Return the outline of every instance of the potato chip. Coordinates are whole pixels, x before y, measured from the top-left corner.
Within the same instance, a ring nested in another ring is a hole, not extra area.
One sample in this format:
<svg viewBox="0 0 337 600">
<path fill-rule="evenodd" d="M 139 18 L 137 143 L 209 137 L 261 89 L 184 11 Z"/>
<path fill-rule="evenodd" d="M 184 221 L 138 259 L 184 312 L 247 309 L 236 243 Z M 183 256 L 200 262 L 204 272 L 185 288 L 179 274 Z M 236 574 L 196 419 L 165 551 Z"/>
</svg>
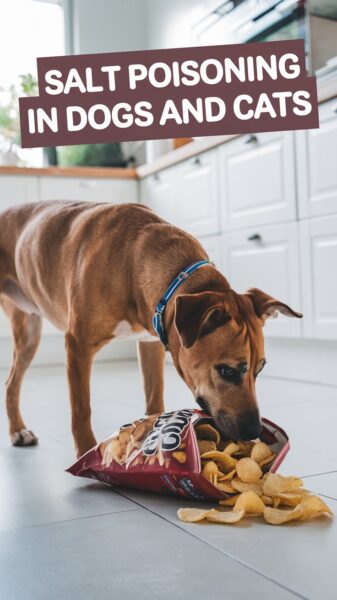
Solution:
<svg viewBox="0 0 337 600">
<path fill-rule="evenodd" d="M 305 494 L 309 493 L 305 490 L 299 489 L 298 491 L 286 493 L 280 493 L 276 496 L 280 501 L 281 505 L 294 507 L 295 506 L 301 502 Z"/>
<path fill-rule="evenodd" d="M 262 476 L 262 472 L 259 466 L 255 461 L 248 457 L 246 457 L 239 460 L 236 465 L 237 474 L 241 481 L 245 483 L 254 483 L 259 480 Z"/>
<path fill-rule="evenodd" d="M 279 525 L 288 522 L 292 520 L 299 520 L 304 514 L 303 508 L 300 504 L 296 506 L 291 510 L 285 510 L 274 508 L 269 507 L 265 507 L 263 514 L 265 521 L 270 524 L 275 525 Z"/>
<path fill-rule="evenodd" d="M 269 457 L 266 457 L 266 458 L 262 460 L 258 463 L 260 467 L 261 468 L 267 465 L 271 465 L 271 464 L 274 460 L 276 456 L 276 453 L 272 453 Z"/>
<path fill-rule="evenodd" d="M 250 457 L 251 452 L 254 445 L 254 442 L 250 441 L 239 441 L 238 443 L 240 452 L 243 456 Z"/>
<path fill-rule="evenodd" d="M 216 451 L 217 449 L 216 443 L 214 441 L 199 439 L 197 441 L 200 455 L 201 454 L 206 453 L 212 451 Z"/>
<path fill-rule="evenodd" d="M 278 508 L 278 506 L 279 506 L 281 502 L 280 498 L 276 497 L 274 497 L 273 500 L 272 504 L 273 508 Z"/>
<path fill-rule="evenodd" d="M 272 498 L 268 496 L 263 495 L 262 494 L 261 499 L 266 506 L 272 506 L 273 504 L 273 498 Z"/>
<path fill-rule="evenodd" d="M 303 484 L 302 480 L 296 477 L 291 476 L 285 477 L 278 474 L 272 473 L 267 473 L 263 479 L 263 491 L 264 495 L 271 496 L 276 496 L 280 493 L 287 492 L 291 492 L 296 490 L 300 488 Z"/>
<path fill-rule="evenodd" d="M 330 508 L 326 504 L 319 496 L 311 495 L 306 495 L 302 498 L 300 506 L 301 506 L 303 510 L 303 515 L 300 520 L 306 520 L 326 514 L 332 516 L 333 514 Z"/>
<path fill-rule="evenodd" d="M 244 510 L 236 511 L 219 511 L 215 509 L 211 509 L 206 516 L 206 520 L 213 522 L 225 524 L 231 524 L 235 523 L 239 521 L 243 518 L 245 514 Z"/>
<path fill-rule="evenodd" d="M 234 506 L 238 498 L 239 498 L 240 494 L 235 494 L 225 499 L 219 500 L 219 504 L 225 506 Z"/>
<path fill-rule="evenodd" d="M 231 456 L 236 453 L 239 452 L 240 448 L 239 448 L 238 444 L 237 444 L 233 442 L 229 442 L 231 443 L 227 444 L 223 451 L 226 454 L 230 456 Z"/>
<path fill-rule="evenodd" d="M 251 459 L 260 464 L 260 462 L 271 456 L 273 454 L 268 445 L 263 442 L 257 442 L 253 447 L 251 453 Z"/>
<path fill-rule="evenodd" d="M 172 452 L 173 459 L 174 457 L 179 463 L 183 464 L 186 462 L 187 458 L 187 456 L 185 452 L 181 451 L 175 451 L 177 452 Z"/>
<path fill-rule="evenodd" d="M 214 460 L 221 465 L 221 466 L 226 472 L 232 470 L 236 465 L 236 460 L 222 452 L 218 451 L 212 451 L 204 453 L 201 456 L 202 459 L 209 459 Z"/>
<path fill-rule="evenodd" d="M 230 480 L 234 477 L 236 473 L 236 469 L 233 469 L 233 470 L 226 473 L 222 473 L 222 471 L 218 477 L 219 481 Z"/>
<path fill-rule="evenodd" d="M 218 474 L 219 473 L 218 468 L 215 462 L 211 461 L 208 461 L 202 470 L 202 476 L 206 478 L 207 480 L 212 482 L 213 480 L 213 476 Z"/>
<path fill-rule="evenodd" d="M 262 481 L 258 481 L 254 483 L 245 483 L 241 481 L 238 477 L 237 477 L 230 481 L 232 486 L 236 491 L 242 492 L 240 493 L 251 491 L 255 492 L 258 496 L 262 496 L 263 494 L 263 483 Z"/>
<path fill-rule="evenodd" d="M 240 495 L 235 504 L 233 510 L 238 511 L 243 510 L 247 514 L 252 514 L 257 515 L 262 514 L 265 508 L 265 505 L 257 494 L 251 491 L 249 492 L 245 492 Z"/>
<path fill-rule="evenodd" d="M 201 521 L 206 518 L 206 516 L 210 511 L 209 509 L 187 508 L 180 508 L 177 512 L 178 518 L 182 521 L 190 523 L 193 523 Z"/>
<path fill-rule="evenodd" d="M 214 484 L 216 488 L 225 493 L 235 493 L 235 489 L 232 487 L 231 482 L 227 481 L 223 481 L 221 482 L 217 480 L 216 480 Z"/>
<path fill-rule="evenodd" d="M 211 425 L 207 423 L 206 423 L 195 426 L 195 430 L 197 435 L 198 440 L 199 439 L 214 441 L 217 445 L 220 441 L 220 434 L 217 429 L 216 429 Z"/>
</svg>

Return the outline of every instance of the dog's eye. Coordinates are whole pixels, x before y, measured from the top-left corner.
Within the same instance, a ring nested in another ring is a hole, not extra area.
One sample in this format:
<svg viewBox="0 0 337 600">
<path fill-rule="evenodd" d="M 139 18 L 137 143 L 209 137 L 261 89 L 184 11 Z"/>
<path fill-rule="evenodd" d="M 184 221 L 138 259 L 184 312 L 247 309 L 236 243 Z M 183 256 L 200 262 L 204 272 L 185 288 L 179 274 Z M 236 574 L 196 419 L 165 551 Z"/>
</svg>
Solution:
<svg viewBox="0 0 337 600">
<path fill-rule="evenodd" d="M 237 370 L 227 365 L 222 364 L 224 365 L 220 365 L 216 368 L 221 377 L 227 381 L 236 383 L 239 374 Z"/>
</svg>

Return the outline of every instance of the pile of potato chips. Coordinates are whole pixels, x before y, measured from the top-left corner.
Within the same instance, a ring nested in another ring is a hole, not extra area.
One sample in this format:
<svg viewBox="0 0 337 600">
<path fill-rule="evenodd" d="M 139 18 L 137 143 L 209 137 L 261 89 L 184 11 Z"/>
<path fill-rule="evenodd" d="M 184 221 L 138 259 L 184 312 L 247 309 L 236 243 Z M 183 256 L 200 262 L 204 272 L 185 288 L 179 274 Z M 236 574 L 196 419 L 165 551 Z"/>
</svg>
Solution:
<svg viewBox="0 0 337 600">
<path fill-rule="evenodd" d="M 317 516 L 332 516 L 332 511 L 320 497 L 312 495 L 304 489 L 302 480 L 294 476 L 286 477 L 271 472 L 264 473 L 270 466 L 276 455 L 271 450 L 264 442 L 225 442 L 221 440 L 219 432 L 211 424 L 203 424 L 195 426 L 202 466 L 202 475 L 218 489 L 228 494 L 227 498 L 218 502 L 225 507 L 233 507 L 231 511 L 226 510 L 187 508 L 178 509 L 178 516 L 180 520 L 191 523 L 199 522 L 205 519 L 209 521 L 226 524 L 232 524 L 238 522 L 245 516 L 263 516 L 266 522 L 273 525 L 278 525 L 295 520 L 304 521 Z"/>
</svg>

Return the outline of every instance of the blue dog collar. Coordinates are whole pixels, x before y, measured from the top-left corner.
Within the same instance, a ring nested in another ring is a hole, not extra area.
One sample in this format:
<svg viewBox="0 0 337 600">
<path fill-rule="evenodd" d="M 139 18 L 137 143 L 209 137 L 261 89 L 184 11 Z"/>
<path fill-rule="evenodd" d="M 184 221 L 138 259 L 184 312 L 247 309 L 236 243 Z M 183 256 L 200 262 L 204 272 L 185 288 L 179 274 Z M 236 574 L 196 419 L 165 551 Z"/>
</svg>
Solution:
<svg viewBox="0 0 337 600">
<path fill-rule="evenodd" d="M 157 305 L 152 320 L 152 324 L 161 341 L 167 349 L 167 343 L 168 341 L 163 322 L 163 317 L 166 306 L 172 296 L 177 289 L 192 273 L 201 267 L 213 263 L 209 260 L 201 260 L 192 264 L 187 268 L 179 273 L 179 274 L 171 283 Z"/>
</svg>

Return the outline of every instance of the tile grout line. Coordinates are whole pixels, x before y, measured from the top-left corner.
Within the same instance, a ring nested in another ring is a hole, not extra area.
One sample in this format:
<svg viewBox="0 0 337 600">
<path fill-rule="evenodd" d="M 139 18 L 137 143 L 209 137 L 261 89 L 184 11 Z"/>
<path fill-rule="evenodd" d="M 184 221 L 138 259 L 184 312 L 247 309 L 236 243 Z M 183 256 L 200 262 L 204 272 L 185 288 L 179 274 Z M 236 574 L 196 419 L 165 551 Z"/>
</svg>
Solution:
<svg viewBox="0 0 337 600">
<path fill-rule="evenodd" d="M 44 523 L 40 523 L 7 529 L 0 530 L 0 538 L 3 533 L 7 533 L 19 531 L 28 529 L 32 529 L 41 527 L 57 525 L 61 524 L 80 520 L 97 518 L 105 516 L 114 515 L 140 510 L 142 507 L 135 502 L 127 498 L 131 502 L 137 505 L 137 508 L 131 508 L 117 511 L 113 512 L 102 513 L 95 515 L 88 515 L 80 517 L 76 517 L 68 519 L 63 519 L 56 521 L 48 521 Z"/>
<path fill-rule="evenodd" d="M 310 477 L 316 477 L 318 476 L 330 474 L 337 473 L 337 470 L 331 470 L 333 471 L 321 472 L 323 473 L 318 473 L 302 476 L 300 477 L 303 479 Z"/>
<path fill-rule="evenodd" d="M 237 557 L 228 553 L 216 546 L 212 544 L 207 541 L 200 538 L 196 535 L 182 527 L 177 523 L 173 522 L 149 508 L 134 500 L 131 500 L 141 508 L 146 510 L 157 517 L 163 520 L 170 525 L 174 526 L 176 528 L 180 531 L 185 533 L 200 542 L 222 554 L 231 560 L 239 564 L 245 568 L 267 580 L 302 600 L 310 600 L 310 599 L 287 587 L 283 584 L 256 569 L 252 566 L 242 561 Z M 116 490 L 118 494 L 125 498 L 130 499 L 127 495 L 121 492 Z"/>
</svg>

